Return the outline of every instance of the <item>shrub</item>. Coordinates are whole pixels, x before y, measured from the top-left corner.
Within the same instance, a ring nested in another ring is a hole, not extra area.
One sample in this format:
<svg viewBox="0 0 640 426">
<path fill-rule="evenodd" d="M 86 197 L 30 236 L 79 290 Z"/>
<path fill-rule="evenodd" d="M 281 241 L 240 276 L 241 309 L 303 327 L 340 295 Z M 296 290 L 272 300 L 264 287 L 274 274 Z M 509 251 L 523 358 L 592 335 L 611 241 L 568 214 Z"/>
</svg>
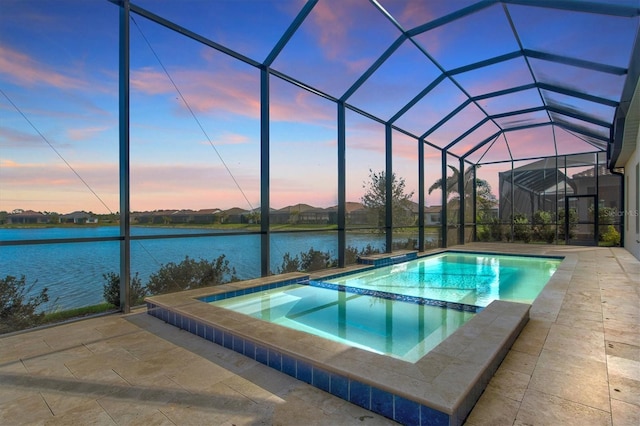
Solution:
<svg viewBox="0 0 640 426">
<path fill-rule="evenodd" d="M 325 269 L 332 266 L 333 264 L 330 253 L 318 251 L 311 248 L 307 253 L 301 253 L 301 265 L 302 270 L 309 272 L 314 271 Z"/>
<path fill-rule="evenodd" d="M 620 244 L 621 235 L 620 234 L 613 225 L 609 224 L 605 233 L 601 234 L 600 237 L 601 241 L 607 245 L 615 246 L 619 246 Z"/>
<path fill-rule="evenodd" d="M 197 261 L 186 256 L 184 260 L 178 264 L 171 262 L 162 266 L 159 270 L 151 275 L 147 287 L 148 294 L 159 294 L 187 290 L 207 286 L 219 285 L 231 281 L 237 280 L 235 268 L 229 267 L 229 261 L 225 259 L 225 255 L 220 255 L 218 258 L 212 261 L 201 259 Z"/>
<path fill-rule="evenodd" d="M 477 241 L 483 242 L 488 241 L 502 241 L 503 237 L 503 226 L 498 218 L 493 217 L 484 223 L 478 223 L 476 227 L 476 235 Z"/>
<path fill-rule="evenodd" d="M 9 275 L 4 278 L 0 279 L 0 334 L 24 329 L 35 326 L 41 323 L 45 316 L 44 312 L 36 313 L 39 306 L 49 301 L 47 287 L 43 288 L 38 295 L 28 297 L 37 281 L 30 285 L 26 285 L 26 279 L 24 275 L 19 278 Z"/>
<path fill-rule="evenodd" d="M 502 241 L 504 237 L 503 226 L 499 218 L 493 217 L 489 223 L 489 233 L 491 241 Z"/>
<path fill-rule="evenodd" d="M 491 240 L 490 239 L 490 233 L 489 226 L 485 224 L 477 224 L 476 229 L 476 240 L 482 242 Z"/>
<path fill-rule="evenodd" d="M 323 252 L 310 248 L 308 252 L 292 257 L 288 251 L 284 254 L 281 266 L 276 269 L 276 274 L 301 271 L 310 272 L 338 266 L 337 259 L 331 257 L 330 252 Z M 356 247 L 351 246 L 347 246 L 345 250 L 345 264 L 351 264 L 357 263 L 358 257 L 363 256 L 380 253 L 379 249 L 375 248 L 369 244 L 359 251 Z"/>
<path fill-rule="evenodd" d="M 614 207 L 609 207 L 603 206 L 597 208 L 599 225 L 607 225 L 614 224 L 614 218 L 618 216 L 618 210 Z M 593 220 L 595 207 L 591 205 L 588 210 L 590 219 Z"/>
<path fill-rule="evenodd" d="M 533 220 L 533 234 L 535 239 L 538 240 L 544 241 L 550 244 L 554 242 L 555 238 L 555 227 L 553 224 L 552 213 L 547 211 L 539 210 L 534 213 Z"/>
<path fill-rule="evenodd" d="M 375 247 L 370 244 L 367 244 L 367 246 L 363 248 L 358 253 L 358 249 L 354 247 L 349 247 L 348 246 L 347 251 L 351 250 L 357 253 L 353 262 L 349 262 L 350 258 L 351 257 L 347 256 L 347 264 L 356 263 L 358 262 L 358 257 L 367 256 L 371 256 L 372 254 L 376 254 L 380 253 L 380 249 L 379 249 Z"/>
<path fill-rule="evenodd" d="M 325 269 L 332 266 L 335 266 L 336 262 L 332 260 L 329 252 L 322 252 L 310 248 L 308 252 L 300 254 L 300 258 L 296 255 L 295 257 L 291 257 L 290 253 L 285 253 L 282 265 L 277 271 L 278 274 L 299 271 L 305 271 L 310 272 Z"/>
<path fill-rule="evenodd" d="M 277 269 L 277 274 L 282 274 L 292 272 L 296 272 L 301 270 L 300 261 L 297 255 L 292 258 L 289 252 L 286 252 L 283 257 L 283 261 L 281 267 Z"/>
<path fill-rule="evenodd" d="M 525 243 L 529 243 L 531 239 L 531 228 L 528 219 L 519 214 L 514 217 L 514 240 L 519 240 Z"/>
<path fill-rule="evenodd" d="M 569 237 L 570 239 L 575 237 L 575 232 L 574 232 L 578 225 L 578 214 L 576 208 L 570 208 L 568 212 L 569 216 L 569 222 L 568 226 L 569 230 Z M 558 238 L 562 240 L 566 240 L 565 229 L 565 211 L 563 208 L 559 208 L 557 213 L 558 233 Z"/>
<path fill-rule="evenodd" d="M 357 248 L 352 246 L 347 246 L 345 250 L 345 264 L 350 265 L 348 264 L 353 264 L 357 263 L 359 256 L 359 252 Z"/>
<path fill-rule="evenodd" d="M 367 244 L 367 246 L 359 250 L 357 247 L 349 246 L 346 247 L 345 256 L 345 264 L 350 265 L 348 264 L 353 264 L 357 263 L 359 257 L 380 253 L 380 250 L 374 247 L 370 244 Z"/>
<path fill-rule="evenodd" d="M 110 272 L 102 275 L 106 281 L 103 285 L 103 296 L 106 302 L 116 307 L 120 307 L 120 278 L 118 274 Z M 147 293 L 147 289 L 142 284 L 137 272 L 130 280 L 130 299 L 131 305 L 137 305 L 142 304 L 143 300 Z"/>
<path fill-rule="evenodd" d="M 408 238 L 406 242 L 402 241 L 393 241 L 392 244 L 392 250 L 413 250 L 417 248 L 417 241 L 416 239 Z"/>
</svg>

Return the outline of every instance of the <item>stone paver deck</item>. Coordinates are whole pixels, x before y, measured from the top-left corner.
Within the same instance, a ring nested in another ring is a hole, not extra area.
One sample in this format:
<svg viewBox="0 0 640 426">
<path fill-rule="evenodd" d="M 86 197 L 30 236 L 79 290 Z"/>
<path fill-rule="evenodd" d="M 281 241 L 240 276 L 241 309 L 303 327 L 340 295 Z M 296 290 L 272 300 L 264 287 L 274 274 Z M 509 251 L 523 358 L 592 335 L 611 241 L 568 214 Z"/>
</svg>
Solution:
<svg viewBox="0 0 640 426">
<path fill-rule="evenodd" d="M 82 424 L 302 425 L 381 425 L 393 422 L 224 348 L 176 328 L 139 311 L 128 315 L 111 315 L 0 338 L 0 425 L 43 424 Z M 529 322 L 515 343 L 466 421 L 466 425 L 640 425 L 640 262 L 623 249 L 583 247 L 475 243 L 460 247 L 469 250 L 565 255 L 568 259 L 556 273 L 567 277 L 548 286 L 532 306 Z"/>
</svg>

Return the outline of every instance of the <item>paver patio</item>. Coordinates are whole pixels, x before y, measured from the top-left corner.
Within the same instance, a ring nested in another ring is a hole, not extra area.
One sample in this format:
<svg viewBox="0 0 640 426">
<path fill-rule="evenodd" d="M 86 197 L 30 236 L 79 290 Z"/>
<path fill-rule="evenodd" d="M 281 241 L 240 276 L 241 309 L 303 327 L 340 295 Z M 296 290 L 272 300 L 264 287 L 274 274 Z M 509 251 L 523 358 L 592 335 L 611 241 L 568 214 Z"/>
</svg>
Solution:
<svg viewBox="0 0 640 426">
<path fill-rule="evenodd" d="M 111 315 L 0 337 L 0 425 L 39 424 L 137 424 L 246 425 L 381 425 L 393 422 L 224 348 L 176 328 L 138 310 L 128 315 Z M 622 248 L 473 243 L 462 247 L 467 250 L 566 255 L 567 260 L 556 273 L 565 278 L 546 288 L 533 305 L 530 320 L 466 421 L 466 425 L 640 425 L 640 262 Z"/>
</svg>

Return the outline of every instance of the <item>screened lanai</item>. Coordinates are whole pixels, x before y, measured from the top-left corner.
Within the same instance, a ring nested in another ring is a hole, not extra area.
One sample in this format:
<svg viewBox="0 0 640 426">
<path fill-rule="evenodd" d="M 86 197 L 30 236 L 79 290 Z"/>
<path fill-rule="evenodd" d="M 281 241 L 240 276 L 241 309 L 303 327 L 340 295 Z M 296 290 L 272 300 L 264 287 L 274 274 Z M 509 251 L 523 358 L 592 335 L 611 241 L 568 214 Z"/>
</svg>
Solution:
<svg viewBox="0 0 640 426">
<path fill-rule="evenodd" d="M 149 294 L 187 288 L 154 286 L 165 267 L 203 261 L 217 265 L 221 281 L 252 278 L 296 270 L 345 267 L 364 254 L 446 247 L 473 241 L 624 245 L 624 168 L 618 160 L 636 141 L 629 135 L 628 112 L 637 86 L 640 57 L 638 0 L 594 1 L 505 0 L 461 1 L 310 0 L 181 2 L 149 0 L 40 2 L 8 0 L 2 4 L 0 84 L 2 114 L 0 196 L 0 264 L 7 275 L 22 276 L 49 291 L 49 309 L 92 305 L 104 301 L 103 286 L 121 278 L 121 310 L 137 304 L 131 286 L 145 287 Z"/>
</svg>

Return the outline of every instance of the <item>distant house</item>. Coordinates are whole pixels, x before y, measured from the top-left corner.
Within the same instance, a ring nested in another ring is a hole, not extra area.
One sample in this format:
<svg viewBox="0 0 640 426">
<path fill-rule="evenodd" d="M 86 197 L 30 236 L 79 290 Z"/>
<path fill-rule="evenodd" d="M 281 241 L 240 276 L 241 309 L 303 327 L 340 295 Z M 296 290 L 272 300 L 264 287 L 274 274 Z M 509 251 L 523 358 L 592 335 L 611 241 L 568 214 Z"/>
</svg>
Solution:
<svg viewBox="0 0 640 426">
<path fill-rule="evenodd" d="M 182 210 L 178 210 L 172 213 L 170 217 L 170 222 L 173 224 L 182 224 L 193 223 L 194 219 L 195 211 L 188 209 L 184 209 Z"/>
<path fill-rule="evenodd" d="M 331 215 L 331 211 L 330 209 L 327 209 L 315 207 L 310 208 L 305 210 L 298 213 L 298 218 L 297 223 L 302 224 L 312 224 L 323 225 L 330 224 L 331 216 L 333 216 L 333 223 L 336 223 L 337 213 L 336 209 L 335 214 Z"/>
<path fill-rule="evenodd" d="M 177 210 L 158 210 L 154 211 L 136 212 L 131 213 L 131 221 L 135 223 L 142 224 L 166 224 L 171 223 L 171 215 Z"/>
<path fill-rule="evenodd" d="M 212 208 L 210 209 L 203 209 L 199 210 L 193 214 L 192 219 L 193 223 L 202 224 L 211 224 L 215 223 L 216 219 L 221 211 L 220 209 L 216 208 Z"/>
<path fill-rule="evenodd" d="M 220 218 L 220 223 L 230 224 L 234 224 L 249 223 L 249 217 L 250 211 L 237 207 L 226 210 L 219 212 Z"/>
<path fill-rule="evenodd" d="M 364 225 L 375 225 L 375 223 L 371 223 L 372 220 L 371 215 L 369 210 L 365 208 L 363 204 L 354 202 L 346 202 L 346 220 L 348 224 L 353 226 Z"/>
<path fill-rule="evenodd" d="M 329 213 L 324 209 L 311 206 L 307 204 L 298 204 L 289 206 L 270 212 L 270 224 L 327 224 L 329 220 Z"/>
<path fill-rule="evenodd" d="M 514 214 L 521 214 L 531 220 L 536 211 L 541 210 L 554 212 L 564 205 L 565 196 L 575 196 L 596 195 L 600 198 L 596 201 L 600 207 L 608 207 L 616 209 L 621 206 L 620 177 L 612 174 L 605 165 L 590 165 L 583 170 L 569 177 L 560 170 L 571 171 L 575 167 L 585 168 L 583 157 L 577 155 L 575 159 L 567 160 L 567 168 L 556 168 L 555 162 L 551 165 L 545 158 L 508 171 L 499 173 L 500 211 L 500 220 L 509 221 Z M 588 220 L 588 210 L 579 211 L 581 221 Z"/>
<path fill-rule="evenodd" d="M 605 165 L 599 165 L 597 179 L 593 176 L 597 168 L 593 167 L 571 176 L 576 187 L 577 194 L 596 194 L 595 185 L 597 181 L 600 207 L 608 207 L 617 209 L 621 206 L 618 203 L 620 199 L 620 176 L 612 174 Z"/>
<path fill-rule="evenodd" d="M 97 217 L 89 213 L 82 211 L 77 211 L 67 214 L 61 215 L 59 219 L 60 223 L 86 224 L 94 224 L 98 223 Z"/>
<path fill-rule="evenodd" d="M 16 210 L 15 212 L 7 215 L 7 224 L 45 224 L 50 222 L 50 217 L 39 212 L 31 210 Z"/>
<path fill-rule="evenodd" d="M 435 206 L 425 207 L 425 226 L 433 226 L 441 224 L 441 215 L 442 207 L 439 205 Z"/>
</svg>

